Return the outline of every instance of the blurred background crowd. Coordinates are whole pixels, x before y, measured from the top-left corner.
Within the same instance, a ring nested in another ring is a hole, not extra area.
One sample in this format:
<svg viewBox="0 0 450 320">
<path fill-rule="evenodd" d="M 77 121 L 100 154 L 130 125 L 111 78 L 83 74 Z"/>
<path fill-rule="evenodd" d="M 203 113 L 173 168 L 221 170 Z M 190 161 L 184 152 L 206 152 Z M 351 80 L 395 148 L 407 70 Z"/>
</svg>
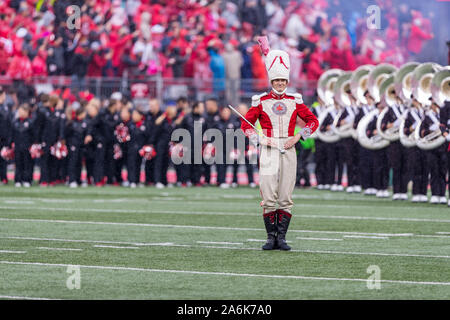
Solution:
<svg viewBox="0 0 450 320">
<path fill-rule="evenodd" d="M 410 60 L 447 63 L 447 51 L 445 43 L 449 38 L 449 28 L 443 28 L 439 22 L 448 21 L 448 13 L 443 3 L 417 0 L 376 0 L 372 1 L 332 0 L 185 0 L 69 0 L 2 0 L 0 8 L 0 74 L 13 79 L 28 80 L 32 78 L 59 75 L 71 76 L 70 85 L 76 91 L 90 89 L 85 77 L 124 77 L 128 79 L 145 78 L 160 76 L 164 79 L 186 79 L 199 91 L 214 95 L 222 101 L 237 104 L 240 97 L 236 92 L 257 92 L 268 88 L 267 76 L 260 50 L 255 40 L 256 35 L 268 35 L 272 47 L 288 51 L 292 60 L 291 86 L 297 88 L 305 87 L 305 83 L 317 80 L 323 71 L 330 68 L 353 70 L 360 65 L 387 62 L 398 66 Z M 366 12 L 369 5 L 377 5 L 380 10 L 380 29 L 368 29 L 373 12 Z"/>
<path fill-rule="evenodd" d="M 449 57 L 447 47 L 450 36 L 448 3 L 434 0 L 376 0 L 368 1 L 346 0 L 108 0 L 0 0 L 0 118 L 1 122 L 0 147 L 16 145 L 16 161 L 25 163 L 16 182 L 31 183 L 34 163 L 41 167 L 41 185 L 65 181 L 72 171 L 74 185 L 81 185 L 80 174 L 82 158 L 92 184 L 121 184 L 121 168 L 139 168 L 143 158 L 138 151 L 145 145 L 153 144 L 158 154 L 152 161 L 145 161 L 145 178 L 140 179 L 138 169 L 133 175 L 134 181 L 167 185 L 166 174 L 170 161 L 168 153 L 170 132 L 176 127 L 190 128 L 195 119 L 203 119 L 207 128 L 240 127 L 235 117 L 226 111 L 226 102 L 239 107 L 244 114 L 253 94 L 260 93 L 269 88 L 266 69 L 256 37 L 267 34 L 272 48 L 286 50 L 291 58 L 290 91 L 301 93 L 309 106 L 315 101 L 316 81 L 324 71 L 331 68 L 353 70 L 364 64 L 390 63 L 399 67 L 407 61 L 431 61 L 446 65 Z M 171 180 L 186 185 L 210 180 L 211 166 L 175 167 L 177 177 Z M 309 143 L 298 146 L 299 164 L 298 184 L 310 185 L 307 165 L 311 162 L 314 144 Z M 121 122 L 129 128 L 133 152 L 122 151 L 122 156 L 115 160 L 116 128 Z M 24 162 L 15 141 L 20 135 L 5 130 L 7 124 L 20 133 L 22 129 L 29 131 L 29 139 L 23 143 Z M 68 155 L 67 160 L 56 160 L 50 149 L 59 142 L 65 142 Z M 28 150 L 35 143 L 43 147 L 43 160 L 30 159 Z M 225 184 L 226 167 L 216 168 L 217 177 L 214 183 Z M 380 9 L 379 25 L 374 29 L 368 27 L 378 20 L 368 8 L 372 5 Z M 6 183 L 6 161 L 0 160 L 1 181 Z M 252 165 L 247 165 L 247 183 L 254 184 Z M 57 175 L 51 176 L 47 169 L 56 165 L 60 168 Z M 237 169 L 234 165 L 234 175 L 228 182 L 237 185 Z M 82 149 L 82 153 L 73 153 L 74 144 Z M 70 134 L 79 135 L 70 143 Z M 92 141 L 83 140 L 90 134 Z M 133 133 L 141 137 L 136 141 Z"/>
</svg>

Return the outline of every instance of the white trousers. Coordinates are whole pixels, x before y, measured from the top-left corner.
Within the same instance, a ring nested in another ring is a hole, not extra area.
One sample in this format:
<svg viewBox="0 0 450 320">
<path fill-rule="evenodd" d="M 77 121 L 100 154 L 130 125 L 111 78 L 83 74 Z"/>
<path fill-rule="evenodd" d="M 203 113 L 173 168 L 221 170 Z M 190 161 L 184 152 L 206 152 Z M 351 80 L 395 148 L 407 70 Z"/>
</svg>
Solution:
<svg viewBox="0 0 450 320">
<path fill-rule="evenodd" d="M 285 154 L 281 154 L 278 149 L 266 146 L 262 146 L 260 151 L 260 166 L 259 170 L 260 182 L 260 192 L 263 200 L 261 204 L 265 213 L 281 209 L 290 213 L 293 206 L 292 194 L 295 187 L 297 164 L 297 159 L 295 146 L 287 150 Z M 277 140 L 281 148 L 289 138 L 279 138 Z"/>
</svg>

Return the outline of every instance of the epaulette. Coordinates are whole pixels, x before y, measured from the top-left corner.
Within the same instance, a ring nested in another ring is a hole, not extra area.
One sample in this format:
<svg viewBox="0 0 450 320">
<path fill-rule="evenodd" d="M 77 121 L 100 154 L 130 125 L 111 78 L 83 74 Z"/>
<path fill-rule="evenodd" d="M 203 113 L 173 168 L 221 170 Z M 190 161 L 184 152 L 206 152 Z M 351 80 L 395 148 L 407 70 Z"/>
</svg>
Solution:
<svg viewBox="0 0 450 320">
<path fill-rule="evenodd" d="M 295 103 L 297 104 L 301 104 L 305 103 L 303 101 L 302 95 L 299 93 L 293 93 L 295 94 L 291 94 L 293 95 L 295 99 Z"/>
<path fill-rule="evenodd" d="M 260 103 L 260 99 L 268 93 L 262 93 L 264 94 L 257 95 L 253 95 L 252 97 L 252 101 L 251 106 L 253 107 L 257 107 Z"/>
</svg>

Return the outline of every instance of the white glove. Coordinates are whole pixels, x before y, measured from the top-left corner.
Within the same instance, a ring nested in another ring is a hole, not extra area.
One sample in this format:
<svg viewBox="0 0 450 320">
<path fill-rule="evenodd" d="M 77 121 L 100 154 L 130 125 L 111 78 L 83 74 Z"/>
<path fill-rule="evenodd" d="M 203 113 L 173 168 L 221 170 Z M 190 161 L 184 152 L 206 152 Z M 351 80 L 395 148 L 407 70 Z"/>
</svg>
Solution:
<svg viewBox="0 0 450 320">
<path fill-rule="evenodd" d="M 450 142 L 450 134 L 447 134 L 447 136 L 445 138 L 447 142 Z"/>
<path fill-rule="evenodd" d="M 259 142 L 260 139 L 258 134 L 254 134 L 249 137 L 249 139 L 250 143 L 256 147 L 258 146 Z"/>
<path fill-rule="evenodd" d="M 438 130 L 439 126 L 438 124 L 434 124 L 432 125 L 431 125 L 429 129 L 431 130 L 429 131 L 434 131 Z"/>
<path fill-rule="evenodd" d="M 353 122 L 355 117 L 351 115 L 349 115 L 343 120 L 347 123 L 351 123 Z"/>
<path fill-rule="evenodd" d="M 305 140 L 311 136 L 311 129 L 309 127 L 305 127 L 300 130 L 300 134 Z"/>
</svg>

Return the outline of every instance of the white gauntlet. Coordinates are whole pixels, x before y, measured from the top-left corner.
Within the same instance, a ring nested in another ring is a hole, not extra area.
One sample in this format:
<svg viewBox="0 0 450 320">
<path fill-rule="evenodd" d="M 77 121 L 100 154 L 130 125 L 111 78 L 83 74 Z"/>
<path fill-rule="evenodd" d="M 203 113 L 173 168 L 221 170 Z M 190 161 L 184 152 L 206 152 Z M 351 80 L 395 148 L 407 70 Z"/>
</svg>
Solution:
<svg viewBox="0 0 450 320">
<path fill-rule="evenodd" d="M 259 142 L 260 139 L 258 134 L 254 133 L 256 134 L 252 134 L 249 138 L 250 143 L 256 147 L 258 146 Z"/>
<path fill-rule="evenodd" d="M 309 127 L 305 127 L 300 130 L 300 135 L 304 138 L 302 139 L 306 139 L 310 137 L 311 135 L 311 129 Z"/>
</svg>

